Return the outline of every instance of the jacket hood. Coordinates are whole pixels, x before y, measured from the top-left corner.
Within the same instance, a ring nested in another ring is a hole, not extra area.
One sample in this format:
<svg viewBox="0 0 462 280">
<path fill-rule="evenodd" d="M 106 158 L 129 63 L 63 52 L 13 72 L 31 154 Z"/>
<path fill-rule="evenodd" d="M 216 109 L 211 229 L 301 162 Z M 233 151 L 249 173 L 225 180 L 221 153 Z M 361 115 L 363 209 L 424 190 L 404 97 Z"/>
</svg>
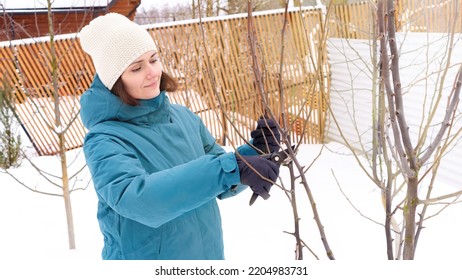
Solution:
<svg viewBox="0 0 462 280">
<path fill-rule="evenodd" d="M 96 75 L 90 88 L 83 93 L 80 99 L 81 110 L 80 111 L 80 115 L 82 122 L 87 129 L 90 129 L 99 123 L 111 120 L 128 122 L 136 124 L 147 124 L 153 121 L 157 118 L 168 117 L 168 109 L 169 101 L 164 90 L 157 97 L 146 100 L 140 100 L 140 104 L 136 106 L 131 106 L 122 102 L 120 98 L 115 95 L 103 84 L 98 75 Z"/>
</svg>

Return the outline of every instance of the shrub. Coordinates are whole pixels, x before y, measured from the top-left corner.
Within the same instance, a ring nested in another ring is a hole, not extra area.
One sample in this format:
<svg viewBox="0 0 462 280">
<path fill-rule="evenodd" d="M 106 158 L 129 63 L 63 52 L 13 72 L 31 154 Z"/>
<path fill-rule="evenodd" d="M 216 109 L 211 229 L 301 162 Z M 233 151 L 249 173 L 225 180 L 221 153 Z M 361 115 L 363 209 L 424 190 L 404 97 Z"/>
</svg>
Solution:
<svg viewBox="0 0 462 280">
<path fill-rule="evenodd" d="M 4 81 L 2 89 L 0 87 L 0 168 L 6 169 L 19 166 L 21 161 L 21 140 L 20 135 L 16 134 L 17 123 L 15 122 L 13 105 L 12 98 L 12 91 Z"/>
</svg>

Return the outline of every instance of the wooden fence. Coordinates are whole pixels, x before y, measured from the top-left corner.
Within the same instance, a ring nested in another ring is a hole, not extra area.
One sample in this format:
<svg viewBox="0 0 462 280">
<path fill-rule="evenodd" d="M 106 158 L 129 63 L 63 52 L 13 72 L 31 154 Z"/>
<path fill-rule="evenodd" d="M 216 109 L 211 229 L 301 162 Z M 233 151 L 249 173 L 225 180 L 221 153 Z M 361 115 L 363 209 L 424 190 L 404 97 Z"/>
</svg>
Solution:
<svg viewBox="0 0 462 280">
<path fill-rule="evenodd" d="M 458 33 L 462 32 L 462 0 L 398 0 L 396 8 L 396 24 L 397 32 L 419 32 L 442 33 L 453 32 Z M 374 34 L 376 18 L 376 5 L 375 1 L 365 1 L 352 4 L 336 5 L 332 7 L 332 11 L 329 17 L 329 36 L 337 38 L 366 39 L 374 39 Z"/>
<path fill-rule="evenodd" d="M 258 44 L 258 55 L 263 73 L 264 87 L 268 97 L 270 107 L 281 122 L 285 120 L 291 130 L 292 141 L 300 141 L 304 143 L 321 143 L 324 137 L 324 123 L 326 118 L 330 76 L 325 40 L 327 36 L 346 38 L 374 38 L 375 8 L 371 1 L 348 5 L 337 5 L 328 10 L 327 20 L 321 9 L 313 8 L 291 10 L 287 17 L 288 25 L 283 42 L 281 32 L 284 20 L 284 11 L 273 11 L 253 14 Z M 216 18 L 203 19 L 202 25 L 198 20 L 147 26 L 159 48 L 164 68 L 181 82 L 179 92 L 169 94 L 173 102 L 184 104 L 199 115 L 213 134 L 221 144 L 238 145 L 243 143 L 242 137 L 247 138 L 257 119 L 263 112 L 259 99 L 251 67 L 246 14 Z M 36 38 L 28 41 L 0 42 L 0 53 L 1 81 L 8 83 L 16 97 L 16 111 L 25 130 L 39 155 L 53 155 L 58 149 L 56 132 L 65 128 L 55 126 L 55 104 L 59 104 L 63 124 L 70 124 L 65 136 L 67 149 L 80 148 L 85 132 L 79 117 L 79 97 L 90 85 L 95 72 L 90 58 L 81 49 L 75 34 L 61 36 L 55 41 L 59 64 L 58 97 L 53 96 L 51 79 L 50 44 L 47 38 Z M 397 25 L 400 31 L 447 32 L 451 30 L 462 32 L 462 22 L 460 14 L 460 0 L 400 0 L 398 7 Z M 281 69 L 281 53 L 285 54 Z M 277 83 L 281 74 L 283 83 Z"/>
<path fill-rule="evenodd" d="M 183 104 L 199 115 L 213 134 L 221 144 L 239 145 L 249 138 L 250 130 L 255 127 L 256 121 L 263 111 L 254 82 L 248 43 L 247 20 L 246 15 L 204 19 L 202 23 L 197 20 L 180 22 L 172 24 L 146 26 L 158 46 L 164 69 L 180 80 L 180 90 L 169 95 L 173 102 Z M 64 37 L 56 36 L 55 45 L 59 62 L 59 73 L 58 96 L 54 97 L 50 73 L 52 69 L 50 43 L 47 38 L 37 38 L 26 41 L 4 42 L 0 49 L 0 62 L 2 81 L 7 81 L 14 90 L 16 101 L 15 107 L 22 125 L 39 155 L 52 155 L 59 151 L 56 132 L 68 127 L 55 127 L 55 104 L 59 105 L 62 123 L 69 125 L 65 139 L 65 148 L 70 149 L 80 147 L 86 132 L 79 118 L 79 97 L 90 85 L 95 72 L 90 58 L 81 49 L 75 33 Z M 259 57 L 263 71 L 264 87 L 268 95 L 270 108 L 278 118 L 286 117 L 294 141 L 301 141 L 305 143 L 319 143 L 322 138 L 326 107 L 322 97 L 315 95 L 326 88 L 325 76 L 317 74 L 317 64 L 327 65 L 326 47 L 315 43 L 321 40 L 321 24 L 322 12 L 318 9 L 303 9 L 288 13 L 288 25 L 284 41 L 284 63 L 281 71 L 279 67 L 282 42 L 281 33 L 284 16 L 284 11 L 254 14 L 254 20 L 257 34 Z M 285 98 L 284 107 L 280 103 L 282 90 Z M 277 79 L 282 72 L 283 84 L 279 85 Z M 309 124 L 303 129 L 303 123 Z"/>
<path fill-rule="evenodd" d="M 246 15 L 240 15 L 213 19 L 204 19 L 202 26 L 196 21 L 157 27 L 153 30 L 155 40 L 163 58 L 166 71 L 173 74 L 181 81 L 181 90 L 169 96 L 178 103 L 185 104 L 199 114 L 215 135 L 220 143 L 242 143 L 239 132 L 247 138 L 256 121 L 263 112 L 251 65 L 252 58 L 250 53 L 248 39 L 248 23 Z M 316 68 L 320 57 L 322 65 L 327 65 L 325 45 L 314 43 L 322 40 L 321 22 L 323 13 L 318 9 L 306 9 L 301 11 L 291 11 L 288 15 L 288 27 L 284 41 L 284 63 L 281 71 L 280 67 L 282 39 L 281 31 L 284 20 L 283 11 L 255 14 L 253 19 L 257 33 L 258 47 L 258 58 L 262 63 L 264 88 L 267 94 L 270 108 L 280 120 L 285 115 L 294 140 L 306 143 L 317 143 L 321 142 L 326 111 L 325 100 L 320 95 L 321 89 L 327 91 L 324 68 Z M 298 122 L 310 122 L 304 134 Z M 282 89 L 278 83 L 281 73 L 283 82 Z M 282 90 L 286 101 L 280 104 Z"/>
<path fill-rule="evenodd" d="M 80 147 L 84 136 L 86 132 L 79 118 L 79 95 L 90 85 L 94 71 L 90 58 L 83 53 L 75 36 L 65 38 L 61 38 L 55 42 L 56 50 L 59 61 L 59 70 L 58 99 L 53 94 L 51 76 L 50 42 L 44 38 L 37 38 L 33 40 L 12 42 L 0 47 L 0 63 L 3 87 L 13 89 L 13 93 L 16 99 L 15 111 L 19 118 L 20 123 L 30 140 L 39 155 L 50 155 L 58 153 L 58 138 L 56 133 L 67 128 L 65 148 L 70 149 Z M 55 122 L 55 105 L 59 105 L 61 123 L 68 127 L 56 127 Z"/>
</svg>

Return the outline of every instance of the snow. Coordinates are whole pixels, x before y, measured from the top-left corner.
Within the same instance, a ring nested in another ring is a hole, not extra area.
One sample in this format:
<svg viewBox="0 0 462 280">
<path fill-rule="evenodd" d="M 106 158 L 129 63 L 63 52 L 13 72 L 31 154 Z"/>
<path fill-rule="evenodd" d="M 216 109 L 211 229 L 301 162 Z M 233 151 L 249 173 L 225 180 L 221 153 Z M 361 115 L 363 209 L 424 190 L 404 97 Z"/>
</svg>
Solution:
<svg viewBox="0 0 462 280">
<path fill-rule="evenodd" d="M 317 261 L 308 251 L 304 251 L 304 261 L 294 262 L 294 237 L 286 232 L 293 232 L 292 210 L 286 196 L 280 188 L 273 187 L 269 201 L 258 199 L 252 207 L 248 205 L 251 194 L 250 190 L 243 192 L 239 196 L 219 202 L 223 223 L 226 261 L 213 262 L 175 262 L 171 261 L 107 262 L 101 260 L 100 255 L 103 242 L 96 218 L 96 198 L 92 184 L 88 185 L 89 172 L 85 169 L 75 187 L 87 189 L 73 192 L 71 196 L 77 249 L 68 250 L 67 229 L 63 198 L 35 193 L 21 186 L 6 174 L 0 172 L 0 210 L 2 221 L 0 233 L 0 252 L 1 260 L 0 279 L 80 279 L 84 277 L 111 279 L 162 279 L 158 276 L 154 277 L 156 268 L 162 267 L 234 267 L 244 270 L 251 266 L 262 266 L 301 265 L 308 268 L 308 279 L 328 279 L 340 276 L 349 279 L 368 279 L 372 277 L 382 279 L 386 276 L 403 276 L 412 271 L 412 276 L 438 277 L 458 271 L 457 261 L 462 248 L 462 232 L 461 205 L 457 204 L 450 207 L 441 214 L 427 222 L 418 245 L 415 262 L 386 262 L 385 237 L 383 227 L 376 223 L 383 223 L 384 217 L 379 191 L 364 174 L 345 147 L 337 143 L 328 143 L 323 149 L 321 145 L 302 145 L 297 157 L 302 165 L 310 165 L 322 149 L 321 155 L 306 173 L 329 244 L 337 261 L 328 263 L 320 238 L 306 194 L 300 187 L 297 192 L 302 236 L 305 242 L 321 261 Z M 21 166 L 10 171 L 37 190 L 60 191 L 33 173 L 30 163 L 24 161 Z M 33 162 L 55 173 L 60 169 L 58 157 L 36 157 Z M 75 168 L 84 163 L 83 155 L 79 149 L 68 153 L 68 159 Z M 280 174 L 287 187 L 288 170 L 283 166 Z M 192 279 L 185 276 L 163 276 L 167 279 Z M 263 276 L 246 276 L 252 279 L 262 279 Z M 228 279 L 223 275 L 216 279 Z"/>
</svg>

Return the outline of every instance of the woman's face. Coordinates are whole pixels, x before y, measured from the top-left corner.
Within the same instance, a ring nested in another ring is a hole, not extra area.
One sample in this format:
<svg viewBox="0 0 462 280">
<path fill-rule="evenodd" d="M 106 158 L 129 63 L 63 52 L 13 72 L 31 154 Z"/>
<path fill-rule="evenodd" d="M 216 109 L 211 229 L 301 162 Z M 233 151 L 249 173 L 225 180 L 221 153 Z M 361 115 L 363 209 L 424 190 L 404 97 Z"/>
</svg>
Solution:
<svg viewBox="0 0 462 280">
<path fill-rule="evenodd" d="M 162 64 L 160 63 L 157 51 L 149 51 L 139 57 L 127 67 L 127 69 L 122 73 L 121 78 L 127 93 L 136 99 L 151 99 L 159 95 L 160 91 L 160 84 L 162 72 Z"/>
</svg>

